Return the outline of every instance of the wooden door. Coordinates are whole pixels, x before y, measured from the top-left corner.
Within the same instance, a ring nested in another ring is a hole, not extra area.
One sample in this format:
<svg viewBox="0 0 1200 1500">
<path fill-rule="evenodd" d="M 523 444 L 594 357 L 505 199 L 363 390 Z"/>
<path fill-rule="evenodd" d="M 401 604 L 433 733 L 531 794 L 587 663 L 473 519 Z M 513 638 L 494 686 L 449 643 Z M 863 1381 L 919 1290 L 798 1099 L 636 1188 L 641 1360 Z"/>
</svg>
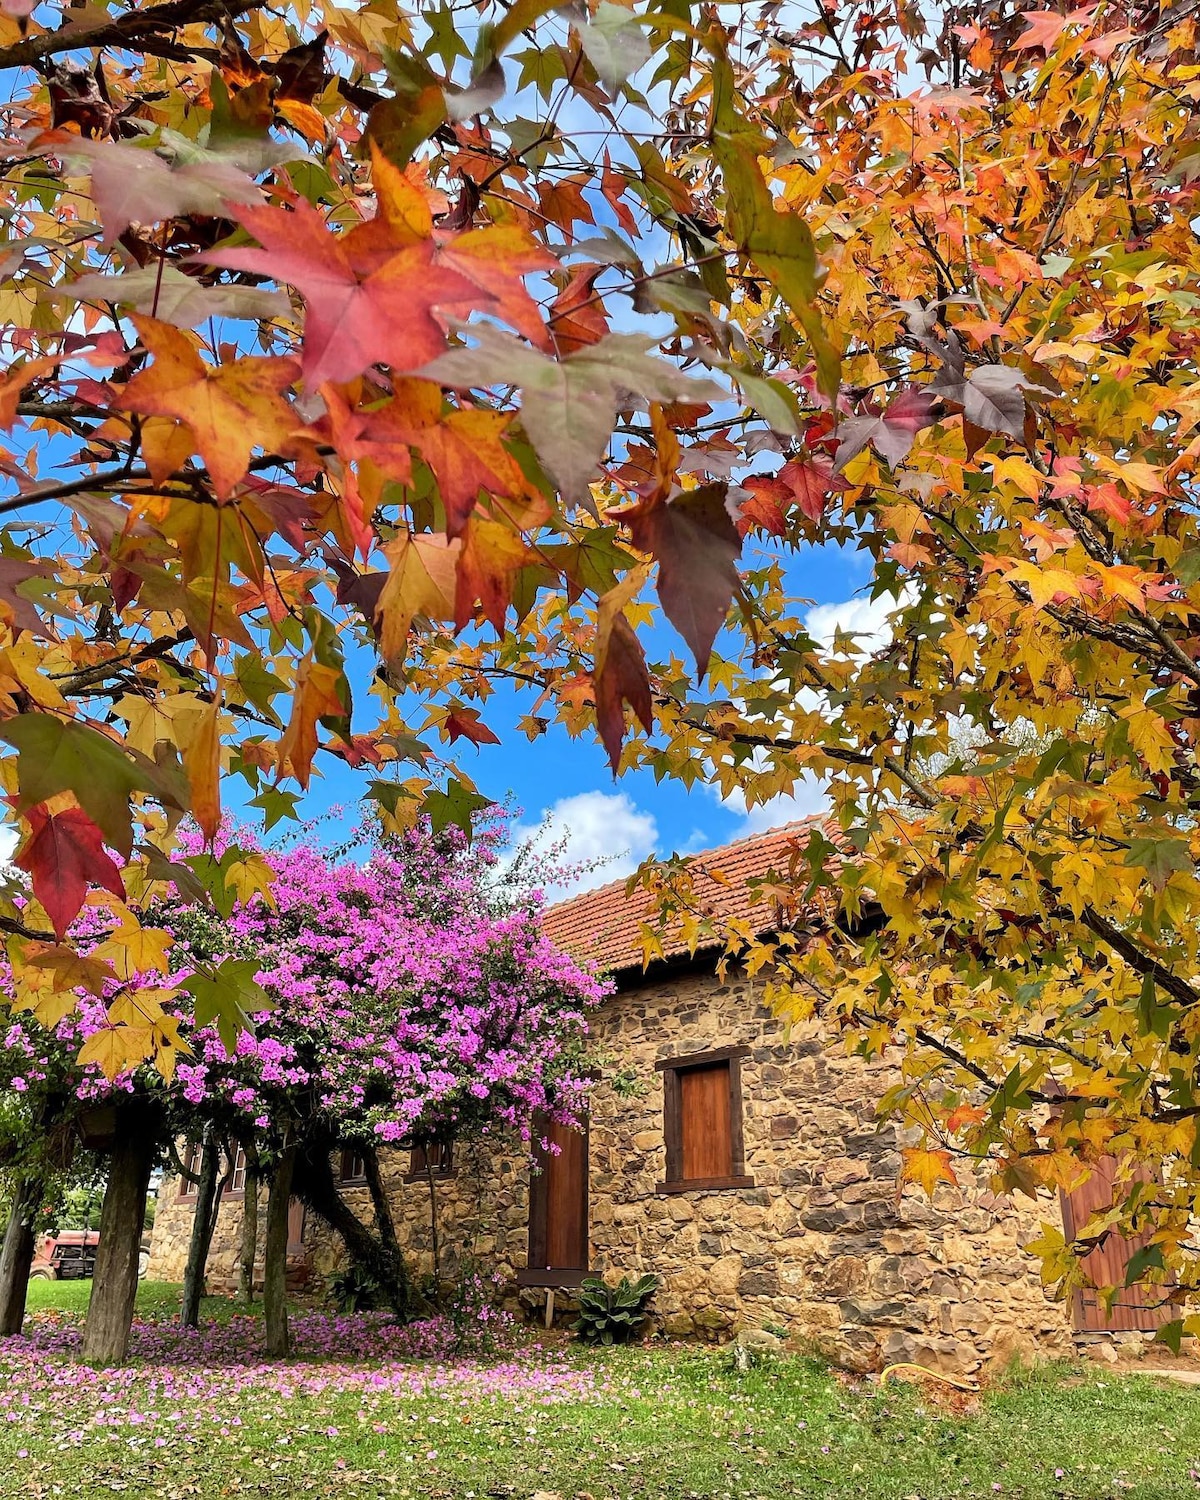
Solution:
<svg viewBox="0 0 1200 1500">
<path fill-rule="evenodd" d="M 528 1279 L 542 1273 L 545 1284 L 576 1282 L 588 1267 L 588 1132 L 541 1120 L 535 1122 L 534 1140 L 546 1139 L 555 1150 L 545 1151 L 539 1145 L 534 1152 L 539 1169 L 531 1180 Z"/>
<path fill-rule="evenodd" d="M 305 1215 L 305 1206 L 298 1198 L 291 1198 L 288 1204 L 288 1232 L 286 1253 L 289 1259 L 303 1256 L 306 1252 L 304 1241 Z"/>
<path fill-rule="evenodd" d="M 1112 1231 L 1082 1262 L 1089 1277 L 1097 1286 L 1116 1286 L 1122 1288 L 1107 1315 L 1093 1290 L 1085 1289 L 1076 1293 L 1073 1300 L 1073 1324 L 1077 1332 L 1120 1331 L 1153 1331 L 1173 1316 L 1170 1307 L 1161 1306 L 1167 1290 L 1160 1285 L 1136 1284 L 1124 1289 L 1127 1266 L 1132 1255 L 1149 1241 L 1149 1233 L 1127 1238 Z M 1094 1212 L 1108 1209 L 1113 1204 L 1117 1162 L 1112 1156 L 1098 1162 L 1089 1181 L 1071 1193 L 1060 1193 L 1064 1227 L 1068 1239 L 1072 1239 Z"/>
</svg>

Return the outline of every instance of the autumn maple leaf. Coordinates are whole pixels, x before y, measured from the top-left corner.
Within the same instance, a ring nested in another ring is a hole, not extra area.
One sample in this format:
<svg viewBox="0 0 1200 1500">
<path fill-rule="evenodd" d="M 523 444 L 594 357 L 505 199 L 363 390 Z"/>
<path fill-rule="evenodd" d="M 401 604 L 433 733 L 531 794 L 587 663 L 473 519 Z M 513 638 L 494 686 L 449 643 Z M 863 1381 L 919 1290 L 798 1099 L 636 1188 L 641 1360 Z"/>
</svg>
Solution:
<svg viewBox="0 0 1200 1500">
<path fill-rule="evenodd" d="M 606 268 L 600 265 L 585 265 L 576 269 L 567 285 L 555 299 L 550 310 L 550 325 L 557 353 L 565 354 L 596 343 L 608 333 L 609 325 L 599 296 L 593 290 L 596 281 Z"/>
<path fill-rule="evenodd" d="M 72 807 L 51 815 L 42 804 L 29 809 L 26 813 L 31 832 L 13 862 L 31 876 L 34 896 L 44 908 L 59 939 L 63 938 L 82 906 L 90 883 L 102 886 L 123 901 L 126 894 L 120 869 L 104 848 L 104 834 L 80 808 Z"/>
<path fill-rule="evenodd" d="M 376 602 L 376 620 L 382 654 L 388 662 L 399 665 L 403 659 L 412 622 L 419 615 L 444 620 L 453 617 L 456 588 L 455 568 L 462 543 L 438 536 L 401 534 L 383 549 L 391 567 Z"/>
<path fill-rule="evenodd" d="M 736 563 L 742 543 L 725 503 L 725 487 L 713 484 L 680 494 L 671 501 L 642 506 L 618 515 L 628 526 L 635 547 L 653 556 L 659 565 L 658 592 L 664 611 L 692 649 L 700 677 L 706 672 L 714 640 L 723 623 L 739 582 Z"/>
<path fill-rule="evenodd" d="M 72 165 L 84 164 L 91 174 L 91 193 L 99 210 L 104 229 L 103 245 L 111 247 L 131 224 L 145 224 L 191 214 L 215 215 L 225 212 L 228 204 L 261 198 L 262 188 L 233 163 L 210 153 L 169 163 L 158 152 L 130 143 L 88 139 L 64 130 L 52 130 L 39 135 L 31 146 L 35 152 L 57 155 Z"/>
<path fill-rule="evenodd" d="M 124 389 L 123 404 L 132 412 L 175 418 L 185 424 L 207 466 L 218 498 L 227 498 L 246 473 L 254 446 L 274 451 L 286 446 L 290 432 L 300 424 L 280 394 L 294 381 L 298 367 L 287 358 L 249 357 L 218 366 L 204 364 L 190 338 L 173 326 L 135 315 L 133 319 L 144 347 L 155 356 L 152 366 L 134 376 Z M 161 464 L 146 452 L 154 479 L 160 483 L 175 467 L 176 454 L 167 446 Z"/>
<path fill-rule="evenodd" d="M 957 1186 L 957 1179 L 952 1168 L 950 1154 L 947 1150 L 913 1147 L 902 1150 L 901 1186 L 910 1182 L 921 1187 L 931 1198 L 938 1183 L 943 1181 Z"/>
<path fill-rule="evenodd" d="M 1087 24 L 1095 14 L 1095 6 L 1079 8 L 1065 15 L 1053 11 L 1021 12 L 1022 18 L 1029 23 L 1028 28 L 1019 36 L 1014 45 L 1018 49 L 1040 48 L 1048 54 L 1052 51 L 1065 28 L 1069 25 Z"/>
<path fill-rule="evenodd" d="M 512 416 L 472 409 L 444 411 L 442 392 L 432 381 L 396 381 L 394 400 L 363 417 L 356 446 L 358 453 L 375 461 L 384 473 L 406 483 L 411 476 L 411 464 L 406 470 L 404 452 L 415 450 L 433 472 L 446 510 L 448 535 L 460 534 L 482 491 L 493 495 L 512 496 L 521 490 L 521 472 L 500 439 Z"/>
<path fill-rule="evenodd" d="M 253 272 L 293 286 L 305 297 L 306 313 L 303 346 L 303 371 L 306 384 L 312 391 L 325 381 L 347 381 L 378 363 L 406 373 L 430 362 L 446 349 L 446 332 L 437 310 L 485 306 L 493 300 L 478 284 L 439 258 L 438 248 L 432 239 L 401 240 L 395 227 L 382 217 L 360 223 L 343 235 L 331 235 L 317 210 L 300 198 L 287 210 L 274 206 L 246 205 L 235 210 L 242 225 L 259 240 L 261 248 L 241 247 L 208 252 L 200 258 L 210 265 Z"/>
<path fill-rule="evenodd" d="M 549 331 L 536 304 L 523 283 L 526 275 L 549 270 L 557 264 L 555 258 L 527 234 L 514 226 L 498 225 L 472 230 L 454 236 L 438 235 L 441 261 L 471 280 L 492 306 L 489 310 L 541 348 L 549 351 L 551 347 Z"/>
</svg>

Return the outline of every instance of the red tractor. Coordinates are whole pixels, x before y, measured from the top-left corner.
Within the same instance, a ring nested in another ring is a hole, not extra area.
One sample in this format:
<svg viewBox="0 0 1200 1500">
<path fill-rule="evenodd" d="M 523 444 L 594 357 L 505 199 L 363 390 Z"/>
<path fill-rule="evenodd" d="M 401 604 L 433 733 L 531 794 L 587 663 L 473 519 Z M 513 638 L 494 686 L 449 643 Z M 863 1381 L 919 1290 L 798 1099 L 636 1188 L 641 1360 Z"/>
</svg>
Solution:
<svg viewBox="0 0 1200 1500">
<path fill-rule="evenodd" d="M 100 1237 L 97 1231 L 65 1230 L 46 1235 L 36 1250 L 30 1273 L 31 1279 L 61 1280 L 92 1279 Z M 139 1277 L 144 1277 L 149 1259 L 149 1240 L 143 1240 L 139 1260 Z"/>
<path fill-rule="evenodd" d="M 31 1279 L 63 1280 L 90 1279 L 93 1275 L 99 1239 L 98 1231 L 65 1231 L 46 1235 L 37 1248 L 30 1273 Z"/>
</svg>

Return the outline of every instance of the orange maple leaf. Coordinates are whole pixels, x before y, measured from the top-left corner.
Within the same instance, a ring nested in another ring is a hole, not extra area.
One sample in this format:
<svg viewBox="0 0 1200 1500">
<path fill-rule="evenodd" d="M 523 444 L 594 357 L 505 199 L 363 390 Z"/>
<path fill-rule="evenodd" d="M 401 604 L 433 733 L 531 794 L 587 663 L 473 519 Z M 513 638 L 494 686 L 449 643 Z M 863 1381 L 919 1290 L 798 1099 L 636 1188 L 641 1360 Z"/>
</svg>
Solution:
<svg viewBox="0 0 1200 1500">
<path fill-rule="evenodd" d="M 283 357 L 248 357 L 217 366 L 205 365 L 187 334 L 171 325 L 137 314 L 132 317 L 143 345 L 155 357 L 151 366 L 135 375 L 125 387 L 122 402 L 129 411 L 178 419 L 191 432 L 195 449 L 205 461 L 218 499 L 228 498 L 247 471 L 252 451 L 256 445 L 275 453 L 287 445 L 288 436 L 299 422 L 280 394 L 293 383 L 298 372 L 295 362 Z M 175 463 L 179 452 L 169 443 L 145 453 L 155 482 L 161 482 L 173 470 L 163 466 Z"/>
</svg>

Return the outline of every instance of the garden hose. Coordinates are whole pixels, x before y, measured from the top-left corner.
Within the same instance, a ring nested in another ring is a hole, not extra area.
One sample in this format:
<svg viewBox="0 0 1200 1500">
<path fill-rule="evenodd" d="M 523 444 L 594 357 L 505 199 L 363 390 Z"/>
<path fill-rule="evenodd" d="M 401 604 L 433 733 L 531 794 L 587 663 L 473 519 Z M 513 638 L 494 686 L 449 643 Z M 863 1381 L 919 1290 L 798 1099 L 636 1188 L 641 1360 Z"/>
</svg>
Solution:
<svg viewBox="0 0 1200 1500">
<path fill-rule="evenodd" d="M 926 1376 L 968 1393 L 978 1393 L 980 1388 L 977 1383 L 965 1381 L 934 1371 L 915 1362 L 900 1362 L 887 1366 L 880 1374 L 879 1383 L 882 1388 L 889 1376 L 898 1371 L 907 1369 L 917 1371 Z"/>
</svg>

